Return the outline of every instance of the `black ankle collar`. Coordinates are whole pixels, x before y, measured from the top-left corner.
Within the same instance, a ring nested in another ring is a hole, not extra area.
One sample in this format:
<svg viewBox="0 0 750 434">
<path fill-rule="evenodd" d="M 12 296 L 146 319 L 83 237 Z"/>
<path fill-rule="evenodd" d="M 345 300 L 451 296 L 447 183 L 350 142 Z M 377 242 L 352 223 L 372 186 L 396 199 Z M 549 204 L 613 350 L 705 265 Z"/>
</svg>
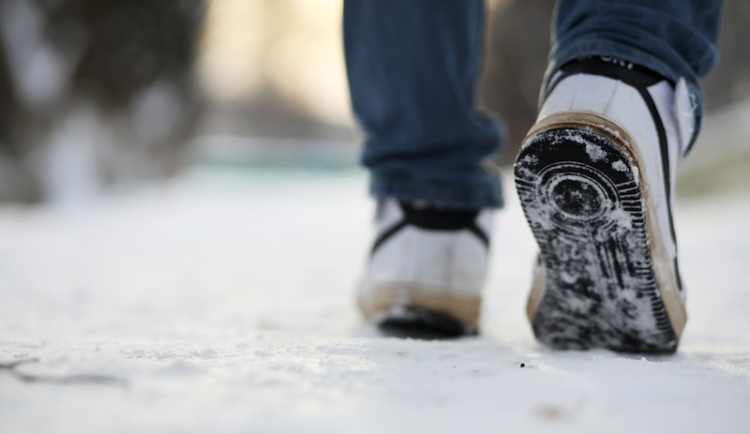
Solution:
<svg viewBox="0 0 750 434">
<path fill-rule="evenodd" d="M 647 68 L 619 59 L 611 57 L 592 56 L 577 59 L 566 64 L 561 67 L 546 91 L 546 95 L 549 95 L 559 82 L 570 76 L 580 74 L 588 74 L 601 76 L 621 81 L 635 88 L 646 88 L 665 80 L 673 86 L 675 85 L 665 77 Z"/>
<path fill-rule="evenodd" d="M 432 230 L 459 230 L 467 228 L 473 224 L 479 212 L 478 209 L 467 210 L 450 208 L 440 208 L 430 205 L 425 205 L 399 201 L 400 206 L 405 215 L 405 219 L 414 226 L 425 229 Z"/>
</svg>

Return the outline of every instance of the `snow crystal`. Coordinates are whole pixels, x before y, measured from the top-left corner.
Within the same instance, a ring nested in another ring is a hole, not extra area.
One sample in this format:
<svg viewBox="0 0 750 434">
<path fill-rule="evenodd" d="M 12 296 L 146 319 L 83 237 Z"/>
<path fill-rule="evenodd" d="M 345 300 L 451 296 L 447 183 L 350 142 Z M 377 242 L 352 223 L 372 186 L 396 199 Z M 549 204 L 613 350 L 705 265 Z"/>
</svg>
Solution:
<svg viewBox="0 0 750 434">
<path fill-rule="evenodd" d="M 584 145 L 587 153 L 591 159 L 595 162 L 606 158 L 606 152 L 599 146 L 584 138 L 579 134 L 574 133 L 569 131 L 565 136 L 565 139 L 573 141 Z"/>
<path fill-rule="evenodd" d="M 590 158 L 595 162 L 606 158 L 606 152 L 598 145 L 592 143 L 586 142 L 585 149 Z"/>
<path fill-rule="evenodd" d="M 572 284 L 576 282 L 577 278 L 576 276 L 573 276 L 566 272 L 562 272 L 560 277 L 561 277 L 562 280 L 569 284 Z"/>
<path fill-rule="evenodd" d="M 631 164 L 631 170 L 633 174 L 634 179 L 636 183 L 636 184 L 640 185 L 640 180 L 639 171 L 638 167 L 635 164 Z"/>
<path fill-rule="evenodd" d="M 533 154 L 528 153 L 524 157 L 520 159 L 521 162 L 527 164 L 536 164 L 539 160 L 538 156 Z"/>
<path fill-rule="evenodd" d="M 612 163 L 612 167 L 613 169 L 621 172 L 625 172 L 627 171 L 627 167 L 623 161 L 619 160 L 616 161 Z"/>
<path fill-rule="evenodd" d="M 598 127 L 605 131 L 606 131 L 611 134 L 615 137 L 619 139 L 623 138 L 622 137 L 621 134 L 619 130 L 615 130 L 604 125 L 600 124 L 599 123 Z"/>
<path fill-rule="evenodd" d="M 631 214 L 621 208 L 618 208 L 612 211 L 611 211 L 610 215 L 619 227 L 626 228 L 630 228 L 632 225 L 632 218 Z"/>
</svg>

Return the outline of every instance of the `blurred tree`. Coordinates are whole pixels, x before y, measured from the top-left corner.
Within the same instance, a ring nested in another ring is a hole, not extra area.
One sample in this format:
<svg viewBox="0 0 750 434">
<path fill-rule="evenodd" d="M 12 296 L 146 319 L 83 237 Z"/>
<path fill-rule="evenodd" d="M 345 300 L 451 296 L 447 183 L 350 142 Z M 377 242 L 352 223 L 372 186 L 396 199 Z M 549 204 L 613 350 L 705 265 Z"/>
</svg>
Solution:
<svg viewBox="0 0 750 434">
<path fill-rule="evenodd" d="M 179 167 L 185 154 L 183 143 L 193 132 L 204 105 L 193 85 L 192 67 L 201 41 L 204 4 L 201 0 L 0 0 L 0 200 L 37 200 L 96 185 L 167 175 Z M 335 34 L 322 31 L 336 26 L 341 3 L 333 0 L 313 4 L 307 0 L 212 0 L 223 18 L 203 37 L 205 65 L 226 66 L 228 75 L 213 73 L 214 83 L 230 99 L 237 95 L 246 99 L 211 108 L 217 119 L 230 119 L 236 127 L 227 128 L 223 122 L 209 122 L 208 133 L 233 132 L 258 136 L 315 137 L 328 140 L 351 137 L 345 124 L 352 121 L 341 114 L 347 105 L 339 41 Z M 538 94 L 550 43 L 550 20 L 555 0 L 488 0 L 486 56 L 479 94 L 480 105 L 500 114 L 509 126 L 509 135 L 496 161 L 510 165 L 521 141 L 536 116 Z M 709 112 L 750 96 L 750 57 L 745 46 L 750 37 L 750 1 L 726 0 L 719 65 L 705 81 Z M 235 81 L 244 81 L 249 89 L 237 88 Z M 237 43 L 238 38 L 248 38 L 249 43 Z"/>
<path fill-rule="evenodd" d="M 350 114 L 341 35 L 341 18 L 342 0 L 212 0 L 208 11 L 199 66 L 200 77 L 208 98 L 214 104 L 203 129 L 205 134 L 326 140 L 337 141 L 353 141 L 352 132 L 353 120 Z"/>
<path fill-rule="evenodd" d="M 87 182 L 93 191 L 99 185 L 169 174 L 180 165 L 180 148 L 191 133 L 201 110 L 200 98 L 194 89 L 191 69 L 201 28 L 203 9 L 202 0 L 0 0 L 0 182 L 13 179 L 0 187 L 0 200 L 35 200 L 66 193 L 67 180 L 78 180 L 67 190 L 79 188 Z"/>
<path fill-rule="evenodd" d="M 0 200 L 27 200 L 36 199 L 39 195 L 39 189 L 30 172 L 23 162 L 24 150 L 14 136 L 16 130 L 15 126 L 21 120 L 23 109 L 15 98 L 14 85 L 12 80 L 9 62 L 4 45 L 0 43 Z"/>
<path fill-rule="evenodd" d="M 709 112 L 732 104 L 750 98 L 750 52 L 747 47 L 750 40 L 750 1 L 744 0 L 725 0 L 722 21 L 722 26 L 719 38 L 719 61 L 716 68 L 710 73 L 703 83 L 707 98 L 707 108 Z"/>
</svg>

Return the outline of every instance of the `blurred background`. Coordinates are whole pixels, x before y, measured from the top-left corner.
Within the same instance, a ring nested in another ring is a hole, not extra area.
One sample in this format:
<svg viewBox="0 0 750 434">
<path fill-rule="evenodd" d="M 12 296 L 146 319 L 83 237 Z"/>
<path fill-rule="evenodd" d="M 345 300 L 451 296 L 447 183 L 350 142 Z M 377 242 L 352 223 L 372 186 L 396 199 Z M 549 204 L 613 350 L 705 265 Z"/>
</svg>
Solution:
<svg viewBox="0 0 750 434">
<path fill-rule="evenodd" d="M 73 203 L 167 178 L 194 164 L 236 168 L 300 167 L 330 170 L 355 167 L 361 138 L 350 114 L 341 37 L 341 0 L 0 0 L 0 202 Z M 730 188 L 750 188 L 750 58 L 750 1 L 726 0 L 720 41 L 721 61 L 705 82 L 708 115 L 701 141 L 681 171 L 678 187 L 682 196 L 706 194 Z M 502 166 L 511 164 L 520 141 L 534 120 L 540 83 L 546 64 L 553 0 L 488 0 L 486 56 L 478 97 L 481 106 L 502 116 L 510 126 L 510 136 L 494 160 Z"/>
</svg>

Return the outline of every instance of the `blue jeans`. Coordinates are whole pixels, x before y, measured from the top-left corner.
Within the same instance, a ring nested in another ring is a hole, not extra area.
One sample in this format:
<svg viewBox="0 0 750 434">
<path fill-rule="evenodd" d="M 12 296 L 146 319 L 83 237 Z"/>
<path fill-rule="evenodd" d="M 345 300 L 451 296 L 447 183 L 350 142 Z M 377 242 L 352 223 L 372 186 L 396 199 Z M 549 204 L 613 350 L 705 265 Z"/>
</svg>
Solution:
<svg viewBox="0 0 750 434">
<path fill-rule="evenodd" d="M 500 179 L 483 168 L 482 161 L 497 149 L 502 139 L 503 128 L 475 109 L 475 94 L 480 68 L 484 15 L 483 0 L 346 0 L 344 7 L 344 34 L 346 61 L 353 109 L 366 138 L 361 161 L 371 172 L 371 194 L 458 208 L 502 207 Z M 674 81 L 684 76 L 698 106 L 699 121 L 702 114 L 703 96 L 699 81 L 716 64 L 718 31 L 722 0 L 560 0 L 553 18 L 553 42 L 547 73 L 548 79 L 562 65 L 579 57 L 592 55 L 613 56 L 647 67 Z"/>
</svg>

